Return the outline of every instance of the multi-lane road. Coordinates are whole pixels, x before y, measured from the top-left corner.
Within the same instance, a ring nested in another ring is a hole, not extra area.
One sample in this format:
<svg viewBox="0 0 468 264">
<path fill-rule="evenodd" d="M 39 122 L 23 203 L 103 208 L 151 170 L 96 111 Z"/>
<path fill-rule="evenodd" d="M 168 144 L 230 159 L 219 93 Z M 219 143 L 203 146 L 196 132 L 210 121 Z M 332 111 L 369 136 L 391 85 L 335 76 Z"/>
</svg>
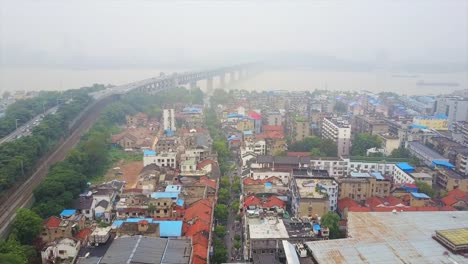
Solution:
<svg viewBox="0 0 468 264">
<path fill-rule="evenodd" d="M 56 107 L 51 108 L 44 113 L 36 116 L 24 124 L 19 127 L 14 131 L 7 136 L 1 139 L 0 140 L 0 144 L 11 141 L 24 136 L 30 135 L 31 133 L 32 128 L 38 125 L 42 120 L 44 116 L 49 114 L 53 114 L 57 111 L 58 107 L 59 106 L 54 106 Z"/>
</svg>

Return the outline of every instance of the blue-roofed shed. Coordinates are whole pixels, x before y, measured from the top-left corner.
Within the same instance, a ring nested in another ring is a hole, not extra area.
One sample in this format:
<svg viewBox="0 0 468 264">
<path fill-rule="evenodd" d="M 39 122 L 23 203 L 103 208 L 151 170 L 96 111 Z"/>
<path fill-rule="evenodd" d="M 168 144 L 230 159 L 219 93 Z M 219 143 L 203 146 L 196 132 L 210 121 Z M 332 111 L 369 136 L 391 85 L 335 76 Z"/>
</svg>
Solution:
<svg viewBox="0 0 468 264">
<path fill-rule="evenodd" d="M 429 128 L 426 126 L 414 124 L 410 125 L 410 128 L 421 129 L 425 129 Z"/>
<path fill-rule="evenodd" d="M 421 193 L 411 192 L 412 197 L 416 198 L 417 199 L 429 199 L 431 198 L 427 195 L 423 193 Z"/>
<path fill-rule="evenodd" d="M 267 182 L 263 185 L 266 187 L 272 187 L 273 186 L 271 182 Z"/>
<path fill-rule="evenodd" d="M 253 135 L 253 132 L 250 130 L 246 131 L 243 131 L 243 134 L 246 135 Z"/>
<path fill-rule="evenodd" d="M 166 129 L 165 132 L 166 135 L 169 136 L 174 136 L 174 132 L 172 130 L 168 129 Z"/>
<path fill-rule="evenodd" d="M 175 192 L 180 193 L 181 191 L 181 186 L 179 185 L 169 185 L 165 188 L 165 192 Z"/>
<path fill-rule="evenodd" d="M 410 173 L 410 172 L 414 172 L 414 168 L 412 166 L 405 162 L 400 162 L 402 163 L 397 163 L 396 166 L 405 172 Z"/>
<path fill-rule="evenodd" d="M 383 175 L 379 172 L 372 172 L 371 174 L 375 179 L 379 180 L 383 180 L 385 179 Z"/>
<path fill-rule="evenodd" d="M 179 206 L 183 207 L 184 205 L 184 199 L 180 199 L 180 198 L 176 201 L 176 205 Z"/>
<path fill-rule="evenodd" d="M 124 222 L 138 222 L 142 220 L 146 220 L 150 223 L 158 223 L 160 226 L 160 237 L 180 237 L 182 234 L 182 221 L 172 221 L 166 220 L 158 221 L 154 220 L 151 218 L 128 218 L 125 220 L 117 220 L 113 222 L 112 227 L 115 228 L 119 228 L 122 224 Z"/>
<path fill-rule="evenodd" d="M 350 175 L 350 177 L 357 178 L 368 178 L 370 177 L 369 173 L 363 172 L 351 172 Z"/>
<path fill-rule="evenodd" d="M 151 194 L 151 198 L 155 199 L 164 198 L 170 198 L 174 200 L 176 200 L 178 198 L 179 194 L 178 192 L 154 192 L 152 193 Z"/>
<path fill-rule="evenodd" d="M 156 154 L 156 151 L 150 150 L 145 150 L 144 152 L 144 156 L 156 156 L 157 152 Z"/>
<path fill-rule="evenodd" d="M 65 217 L 69 217 L 76 213 L 76 210 L 74 209 L 67 209 L 63 210 L 60 214 L 60 216 Z"/>
<path fill-rule="evenodd" d="M 445 167 L 450 169 L 456 167 L 450 163 L 446 161 L 440 160 L 433 160 L 432 163 L 437 166 L 440 166 Z"/>
<path fill-rule="evenodd" d="M 178 237 L 182 236 L 182 221 L 170 221 L 166 220 L 160 221 L 153 220 L 153 223 L 159 223 L 160 225 L 160 237 Z"/>
</svg>

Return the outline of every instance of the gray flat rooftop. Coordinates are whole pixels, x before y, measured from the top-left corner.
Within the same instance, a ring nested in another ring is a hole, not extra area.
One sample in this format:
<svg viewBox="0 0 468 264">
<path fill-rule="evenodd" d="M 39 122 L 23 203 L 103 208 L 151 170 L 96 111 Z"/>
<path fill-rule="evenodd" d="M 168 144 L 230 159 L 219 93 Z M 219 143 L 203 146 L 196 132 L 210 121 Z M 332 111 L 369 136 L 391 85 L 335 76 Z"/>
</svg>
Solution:
<svg viewBox="0 0 468 264">
<path fill-rule="evenodd" d="M 184 239 L 171 239 L 157 238 L 142 236 L 133 236 L 129 237 L 122 237 L 114 239 L 111 245 L 99 264 L 131 263 L 146 263 L 150 264 L 171 263 L 175 263 L 180 264 L 189 263 L 191 252 L 191 245 L 190 240 Z"/>
<path fill-rule="evenodd" d="M 348 217 L 348 238 L 343 239 L 309 242 L 305 243 L 312 252 L 314 258 L 319 264 L 326 263 L 450 263 L 467 263 L 467 259 L 460 255 L 452 254 L 444 255 L 447 249 L 438 242 L 432 238 L 436 230 L 468 227 L 468 211 L 455 211 L 453 212 L 399 212 L 395 214 L 391 212 L 349 212 Z"/>
</svg>

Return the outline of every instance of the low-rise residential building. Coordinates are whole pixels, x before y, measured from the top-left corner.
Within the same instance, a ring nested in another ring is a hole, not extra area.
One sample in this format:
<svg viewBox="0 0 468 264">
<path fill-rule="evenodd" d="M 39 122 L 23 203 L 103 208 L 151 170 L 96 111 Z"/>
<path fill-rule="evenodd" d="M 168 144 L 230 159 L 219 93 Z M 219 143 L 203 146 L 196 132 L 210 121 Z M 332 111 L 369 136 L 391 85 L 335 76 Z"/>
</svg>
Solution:
<svg viewBox="0 0 468 264">
<path fill-rule="evenodd" d="M 339 177 L 343 176 L 347 174 L 348 170 L 349 159 L 338 158 L 330 157 L 312 157 L 307 167 L 313 170 L 323 170 L 327 171 L 330 177 Z"/>
<path fill-rule="evenodd" d="M 444 162 L 449 162 L 449 160 L 433 150 L 417 141 L 413 141 L 411 142 L 407 142 L 407 148 L 413 156 L 414 156 L 421 160 L 426 166 L 430 167 L 434 167 L 434 163 L 435 161 Z"/>
<path fill-rule="evenodd" d="M 151 164 L 155 164 L 160 167 L 164 167 L 177 168 L 177 153 L 175 152 L 171 152 L 157 153 L 154 151 L 145 151 L 144 154 L 143 158 L 143 162 L 144 166 L 147 166 Z"/>
<path fill-rule="evenodd" d="M 378 172 L 369 173 L 367 172 L 351 172 L 349 176 L 340 178 L 337 179 L 339 186 L 339 199 L 349 198 L 360 203 L 364 202 L 367 198 L 375 196 L 382 197 L 388 196 L 390 194 L 391 186 L 390 180 L 385 178 Z"/>
<path fill-rule="evenodd" d="M 353 172 L 379 172 L 384 175 L 388 175 L 392 176 L 394 174 L 396 161 L 394 162 L 386 161 L 385 159 L 377 160 L 362 158 L 364 159 L 350 159 L 348 163 L 348 167 L 347 169 L 348 173 Z"/>
<path fill-rule="evenodd" d="M 363 133 L 367 133 L 373 135 L 384 133 L 384 134 L 389 132 L 389 127 L 386 121 L 381 117 L 368 116 L 356 115 L 354 117 L 352 126 L 353 134 Z"/>
<path fill-rule="evenodd" d="M 159 153 L 164 152 L 173 152 L 177 151 L 177 147 L 179 146 L 179 138 L 174 136 L 168 135 L 164 135 L 158 139 L 154 149 L 155 149 L 155 151 Z"/>
<path fill-rule="evenodd" d="M 338 189 L 338 183 L 333 178 L 311 177 L 303 177 L 297 176 L 292 179 L 290 186 L 291 192 L 291 210 L 293 215 L 297 217 L 307 217 L 316 218 L 325 214 L 329 211 L 333 211 L 337 209 Z"/>
<path fill-rule="evenodd" d="M 414 183 L 415 179 L 411 176 L 411 173 L 415 172 L 415 169 L 410 165 L 407 163 L 403 162 L 401 163 L 397 163 L 395 169 L 395 171 L 393 177 L 393 182 L 398 184 L 405 183 Z"/>
<path fill-rule="evenodd" d="M 79 240 L 72 238 L 60 238 L 60 239 L 47 243 L 41 252 L 41 258 L 43 264 L 61 263 L 74 263 L 78 255 L 78 253 L 81 247 L 81 244 Z"/>
<path fill-rule="evenodd" d="M 437 168 L 437 172 L 435 177 L 435 181 L 436 185 L 446 191 L 450 191 L 455 189 L 459 189 L 464 192 L 468 192 L 468 177 L 459 173 L 458 173 L 454 170 L 446 168 Z"/>
<path fill-rule="evenodd" d="M 385 156 L 389 156 L 392 152 L 392 151 L 397 149 L 399 148 L 401 144 L 400 140 L 398 136 L 393 136 L 388 133 L 384 133 L 386 134 L 378 134 L 379 138 L 382 140 L 382 144 L 381 147 L 382 147 L 384 151 L 383 153 Z"/>
<path fill-rule="evenodd" d="M 322 124 L 322 129 L 321 127 L 322 134 L 322 138 L 331 140 L 337 144 L 337 153 L 339 157 L 344 156 L 349 156 L 351 144 L 351 125 L 345 120 L 339 119 L 333 118 L 335 119 L 324 118 Z"/>
<path fill-rule="evenodd" d="M 269 169 L 251 169 L 250 172 L 249 177 L 254 180 L 264 180 L 269 178 L 274 177 L 278 178 L 281 182 L 287 185 L 289 183 L 291 176 L 291 171 L 282 169 L 284 170 L 279 169 L 275 170 Z"/>
</svg>

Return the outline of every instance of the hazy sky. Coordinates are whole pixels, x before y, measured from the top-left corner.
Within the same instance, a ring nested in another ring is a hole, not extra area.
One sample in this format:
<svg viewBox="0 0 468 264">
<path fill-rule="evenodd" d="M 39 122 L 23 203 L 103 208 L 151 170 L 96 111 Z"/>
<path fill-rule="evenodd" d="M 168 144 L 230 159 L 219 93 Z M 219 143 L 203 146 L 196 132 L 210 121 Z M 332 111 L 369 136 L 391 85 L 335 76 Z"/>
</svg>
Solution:
<svg viewBox="0 0 468 264">
<path fill-rule="evenodd" d="M 44 0 L 36 1 L 12 0 L 8 1 L 0 0 L 0 66 L 5 68 L 14 67 L 106 68 L 121 67 L 142 67 L 196 62 L 210 64 L 226 61 L 247 61 L 252 54 L 299 53 L 309 53 L 336 56 L 341 58 L 357 60 L 372 60 L 380 56 L 396 61 L 450 62 L 467 63 L 468 0 L 411 0 L 393 1 L 389 0 L 299 1 L 159 1 L 155 0 L 99 1 L 58 1 Z"/>
</svg>

